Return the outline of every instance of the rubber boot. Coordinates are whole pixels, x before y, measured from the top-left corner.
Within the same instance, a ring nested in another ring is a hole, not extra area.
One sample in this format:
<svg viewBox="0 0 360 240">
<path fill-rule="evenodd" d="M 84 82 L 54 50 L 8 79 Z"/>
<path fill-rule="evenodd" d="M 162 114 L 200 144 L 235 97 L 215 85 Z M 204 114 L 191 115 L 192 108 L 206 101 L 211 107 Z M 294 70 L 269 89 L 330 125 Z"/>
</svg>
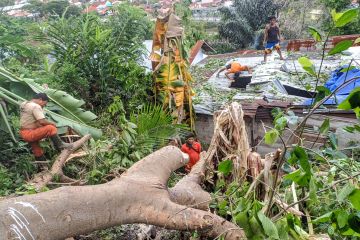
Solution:
<svg viewBox="0 0 360 240">
<path fill-rule="evenodd" d="M 35 160 L 38 161 L 37 166 L 38 172 L 45 171 L 49 169 L 48 167 L 48 163 L 46 162 L 47 160 L 45 156 L 43 155 L 42 155 L 38 157 L 35 157 Z"/>
<path fill-rule="evenodd" d="M 53 142 L 54 146 L 57 151 L 60 151 L 64 149 L 68 149 L 72 148 L 73 144 L 71 144 L 63 142 L 59 136 L 59 135 L 56 134 L 56 135 L 50 137 L 51 141 Z"/>
</svg>

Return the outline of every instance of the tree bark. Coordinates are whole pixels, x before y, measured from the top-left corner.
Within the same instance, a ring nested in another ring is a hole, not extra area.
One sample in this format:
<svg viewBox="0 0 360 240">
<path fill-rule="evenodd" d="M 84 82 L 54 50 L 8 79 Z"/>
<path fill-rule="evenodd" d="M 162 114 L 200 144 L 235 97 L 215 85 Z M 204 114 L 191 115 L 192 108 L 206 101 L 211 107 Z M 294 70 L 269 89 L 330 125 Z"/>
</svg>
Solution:
<svg viewBox="0 0 360 240">
<path fill-rule="evenodd" d="M 202 158 L 192 172 L 169 191 L 166 185 L 171 173 L 185 164 L 186 160 L 180 150 L 174 147 L 165 147 L 141 160 L 119 177 L 108 183 L 94 186 L 75 186 L 63 187 L 46 192 L 7 199 L 0 201 L 0 239 L 31 239 L 42 240 L 49 239 L 56 240 L 87 233 L 123 224 L 142 223 L 160 226 L 168 229 L 187 230 L 199 230 L 203 235 L 215 238 L 223 235 L 225 239 L 245 239 L 245 234 L 238 226 L 212 213 L 182 205 L 190 205 L 195 204 L 198 208 L 205 209 L 204 205 L 198 204 L 211 199 L 199 186 L 205 162 Z M 187 184 L 192 184 L 193 188 L 189 189 Z"/>
</svg>

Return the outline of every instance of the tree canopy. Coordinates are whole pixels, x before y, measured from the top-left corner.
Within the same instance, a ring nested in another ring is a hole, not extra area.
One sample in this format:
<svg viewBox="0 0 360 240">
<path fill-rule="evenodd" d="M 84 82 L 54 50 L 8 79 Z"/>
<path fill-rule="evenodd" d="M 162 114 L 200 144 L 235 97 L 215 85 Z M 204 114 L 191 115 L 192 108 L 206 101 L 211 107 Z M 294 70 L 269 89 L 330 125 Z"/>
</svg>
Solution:
<svg viewBox="0 0 360 240">
<path fill-rule="evenodd" d="M 270 16 L 274 16 L 279 8 L 279 6 L 272 0 L 253 0 L 235 0 L 231 8 L 224 8 L 220 9 L 221 14 L 222 18 L 219 27 L 219 33 L 221 37 L 229 40 L 233 44 L 239 47 L 246 47 L 250 45 L 254 42 L 256 36 L 256 32 L 265 27 L 265 25 L 268 21 Z"/>
</svg>

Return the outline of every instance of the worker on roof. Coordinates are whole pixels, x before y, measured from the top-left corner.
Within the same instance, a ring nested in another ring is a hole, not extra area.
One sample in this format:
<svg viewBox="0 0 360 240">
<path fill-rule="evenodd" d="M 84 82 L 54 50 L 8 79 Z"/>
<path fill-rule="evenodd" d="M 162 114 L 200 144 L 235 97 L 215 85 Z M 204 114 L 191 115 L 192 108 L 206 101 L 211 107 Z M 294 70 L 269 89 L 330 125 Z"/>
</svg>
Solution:
<svg viewBox="0 0 360 240">
<path fill-rule="evenodd" d="M 195 136 L 193 134 L 189 134 L 186 139 L 186 143 L 182 145 L 181 150 L 183 152 L 189 155 L 189 161 L 187 165 L 185 166 L 185 170 L 188 172 L 190 172 L 191 168 L 200 160 L 201 146 L 199 142 L 195 140 Z"/>
<path fill-rule="evenodd" d="M 225 74 L 225 75 L 229 80 L 234 81 L 239 77 L 241 73 L 246 71 L 250 74 L 252 73 L 252 69 L 249 67 L 245 65 L 242 65 L 238 62 L 235 61 L 231 63 L 220 69 L 218 73 L 217 72 L 217 77 L 219 77 L 220 73 L 226 70 L 228 71 Z"/>
<path fill-rule="evenodd" d="M 269 24 L 267 24 L 265 28 L 264 39 L 264 44 L 265 48 L 264 55 L 264 63 L 266 63 L 267 59 L 267 55 L 272 53 L 273 49 L 275 48 L 279 55 L 281 60 L 285 60 L 284 59 L 282 55 L 280 44 L 281 38 L 281 34 L 279 26 L 277 23 L 277 20 L 275 16 L 273 16 L 269 18 Z"/>
<path fill-rule="evenodd" d="M 20 106 L 20 135 L 25 142 L 28 142 L 37 161 L 46 161 L 43 150 L 39 145 L 39 141 L 45 138 L 50 138 L 54 144 L 54 147 L 59 151 L 65 148 L 71 148 L 73 144 L 68 144 L 63 142 L 57 134 L 57 129 L 55 123 L 46 120 L 43 108 L 46 106 L 49 100 L 48 96 L 44 93 L 39 93 L 34 96 L 32 100 L 23 102 Z"/>
</svg>

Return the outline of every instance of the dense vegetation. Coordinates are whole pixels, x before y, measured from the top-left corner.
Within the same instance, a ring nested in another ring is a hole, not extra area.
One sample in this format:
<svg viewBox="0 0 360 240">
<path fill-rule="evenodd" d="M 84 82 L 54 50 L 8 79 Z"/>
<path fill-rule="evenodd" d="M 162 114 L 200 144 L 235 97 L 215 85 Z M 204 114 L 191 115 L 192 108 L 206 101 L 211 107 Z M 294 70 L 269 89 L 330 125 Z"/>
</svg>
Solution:
<svg viewBox="0 0 360 240">
<path fill-rule="evenodd" d="M 112 152 L 96 155 L 94 160 L 90 153 L 89 158 L 101 163 L 94 165 L 94 171 L 90 169 L 85 176 L 76 176 L 89 178 L 90 183 L 101 182 L 103 178 L 101 174 L 106 175 L 117 166 L 127 167 L 156 148 L 166 143 L 167 139 L 177 132 L 177 127 L 171 125 L 171 117 L 165 112 L 161 111 L 157 108 L 148 106 L 152 93 L 152 84 L 151 77 L 142 66 L 142 56 L 145 52 L 142 42 L 152 35 L 152 24 L 141 9 L 127 5 L 122 5 L 115 10 L 115 14 L 104 21 L 98 16 L 94 14 L 74 16 L 67 16 L 65 11 L 61 16 L 45 16 L 42 21 L 9 17 L 4 14 L 0 14 L 0 27 L 4 30 L 0 32 L 1 64 L 18 76 L 25 78 L 31 78 L 41 85 L 61 90 L 86 101 L 86 108 L 97 113 L 98 119 L 91 124 L 98 127 L 103 127 L 105 135 L 104 140 L 93 144 L 111 146 Z M 26 143 L 18 142 L 11 141 L 11 134 L 1 134 L 1 185 L 1 194 L 6 195 L 13 192 L 36 172 L 36 166 L 32 164 L 32 156 Z M 17 106 L 7 105 L 9 115 L 7 119 L 11 125 L 16 141 L 19 139 L 18 135 L 19 123 Z M 145 128 L 136 127 L 142 124 L 141 120 L 152 114 L 158 114 L 159 118 L 154 118 L 152 125 L 147 124 Z M 44 146 L 47 152 L 47 156 L 51 158 L 54 153 L 50 145 Z M 0 85 L 5 86 L 8 80 L 2 76 Z M 19 92 L 24 99 L 32 97 Z M 135 123 L 128 121 L 131 115 Z M 112 160 L 102 163 L 105 159 Z M 2 121 L 0 126 L 6 126 Z M 0 128 L 9 132 L 7 128 Z M 75 168 L 70 165 L 69 170 Z M 142 145 L 145 149 L 139 150 Z M 161 132 L 157 127 L 161 126 Z"/>
</svg>

